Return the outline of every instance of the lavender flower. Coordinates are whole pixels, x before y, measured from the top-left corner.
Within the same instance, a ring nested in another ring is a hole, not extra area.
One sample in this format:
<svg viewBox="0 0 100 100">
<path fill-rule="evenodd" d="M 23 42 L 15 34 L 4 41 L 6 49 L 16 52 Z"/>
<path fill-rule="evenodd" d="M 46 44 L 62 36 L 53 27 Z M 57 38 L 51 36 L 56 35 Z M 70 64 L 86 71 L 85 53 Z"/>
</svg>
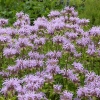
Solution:
<svg viewBox="0 0 100 100">
<path fill-rule="evenodd" d="M 51 11 L 49 15 L 47 15 L 51 18 L 57 17 L 61 14 L 60 13 L 59 11 Z"/>
<path fill-rule="evenodd" d="M 46 41 L 46 39 L 44 38 L 38 38 L 34 40 L 34 44 L 39 45 L 44 45 Z"/>
<path fill-rule="evenodd" d="M 63 49 L 66 51 L 74 53 L 75 52 L 76 52 L 75 46 L 74 45 L 70 43 L 67 43 L 63 45 Z"/>
<path fill-rule="evenodd" d="M 8 35 L 0 35 L 0 43 L 2 44 L 9 43 L 11 41 L 11 37 Z"/>
<path fill-rule="evenodd" d="M 67 36 L 69 39 L 74 40 L 78 37 L 78 34 L 76 33 L 67 32 L 66 31 L 65 36 Z"/>
<path fill-rule="evenodd" d="M 1 27 L 8 24 L 8 19 L 1 18 L 0 21 L 0 27 Z"/>
<path fill-rule="evenodd" d="M 15 56 L 16 55 L 20 54 L 20 51 L 14 48 L 5 48 L 3 51 L 3 55 L 7 58 L 11 58 Z"/>
<path fill-rule="evenodd" d="M 29 92 L 25 93 L 27 94 L 22 95 L 18 95 L 18 100 L 43 100 L 41 99 L 46 100 L 47 100 L 44 94 L 42 93 Z"/>
<path fill-rule="evenodd" d="M 59 94 L 60 92 L 61 94 L 62 87 L 63 86 L 58 84 L 53 86 L 54 88 L 54 92 Z"/>
<path fill-rule="evenodd" d="M 64 42 L 65 40 L 66 42 L 66 38 L 62 36 L 58 35 L 57 34 L 54 38 L 53 36 L 53 42 L 59 44 L 63 44 Z"/>
<path fill-rule="evenodd" d="M 75 61 L 72 65 L 74 66 L 75 70 L 82 73 L 84 70 L 83 65 L 81 63 L 77 63 Z"/>
<path fill-rule="evenodd" d="M 95 43 L 92 43 L 88 45 L 88 50 L 86 51 L 88 54 L 93 56 L 96 52 L 96 48 L 94 44 Z"/>
<path fill-rule="evenodd" d="M 62 56 L 62 52 L 58 51 L 56 52 L 57 51 L 52 52 L 54 51 L 51 51 L 47 53 L 46 56 L 47 57 L 51 59 L 52 58 L 57 59 L 55 58 L 60 58 Z"/>
<path fill-rule="evenodd" d="M 38 27 L 39 29 L 44 28 L 44 29 L 47 28 L 48 20 L 44 17 L 40 18 L 36 18 L 38 19 L 34 21 L 34 25 Z"/>
<path fill-rule="evenodd" d="M 86 47 L 91 41 L 89 37 L 82 37 L 82 38 L 77 40 L 77 43 L 78 45 Z"/>
<path fill-rule="evenodd" d="M 67 91 L 66 89 L 64 92 L 63 90 L 61 97 L 60 95 L 60 100 L 72 100 L 73 94 L 72 93 Z"/>
<path fill-rule="evenodd" d="M 38 53 L 40 52 L 34 52 L 30 51 L 28 54 L 31 59 L 37 60 L 41 60 L 45 58 L 45 55 L 43 54 Z"/>
<path fill-rule="evenodd" d="M 32 45 L 28 38 L 18 38 L 20 39 L 16 40 L 15 46 L 18 48 L 24 48 L 28 46 L 32 46 Z"/>
<path fill-rule="evenodd" d="M 22 88 L 20 84 L 20 80 L 17 78 L 10 78 L 12 79 L 8 79 L 3 82 L 3 86 L 1 90 L 1 93 L 5 94 L 3 95 L 8 95 L 6 94 L 10 91 L 13 92 L 15 90 L 17 93 L 17 88 L 21 88 L 20 89 Z"/>
</svg>

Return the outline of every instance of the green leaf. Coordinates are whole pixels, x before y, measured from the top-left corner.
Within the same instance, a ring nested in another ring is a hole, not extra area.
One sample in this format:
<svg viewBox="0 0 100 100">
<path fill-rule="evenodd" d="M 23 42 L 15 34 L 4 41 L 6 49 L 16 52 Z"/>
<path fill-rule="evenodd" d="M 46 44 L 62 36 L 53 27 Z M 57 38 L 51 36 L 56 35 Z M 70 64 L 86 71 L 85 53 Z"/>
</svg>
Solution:
<svg viewBox="0 0 100 100">
<path fill-rule="evenodd" d="M 0 97 L 0 100 L 5 100 L 5 98 L 4 97 Z"/>
</svg>

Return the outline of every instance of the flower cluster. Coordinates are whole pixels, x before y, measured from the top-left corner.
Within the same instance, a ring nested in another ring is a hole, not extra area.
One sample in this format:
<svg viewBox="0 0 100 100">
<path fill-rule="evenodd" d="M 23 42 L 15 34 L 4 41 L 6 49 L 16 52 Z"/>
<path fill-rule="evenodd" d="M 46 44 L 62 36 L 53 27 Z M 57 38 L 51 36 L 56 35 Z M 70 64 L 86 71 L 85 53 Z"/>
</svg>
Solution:
<svg viewBox="0 0 100 100">
<path fill-rule="evenodd" d="M 11 28 L 5 25 L 8 24 L 8 20 L 1 18 L 0 21 L 0 74 L 2 78 L 0 84 L 3 83 L 0 92 L 0 97 L 4 95 L 7 100 L 12 98 L 14 96 L 19 100 L 81 100 L 96 99 L 100 98 L 100 78 L 99 65 L 100 59 L 99 61 L 100 53 L 100 40 L 99 42 L 100 34 L 100 27 L 93 27 L 90 29 L 84 31 L 84 27 L 88 26 L 89 20 L 84 18 L 80 19 L 78 16 L 78 12 L 75 11 L 73 7 L 66 7 L 61 11 L 56 10 L 49 13 L 47 18 L 45 17 L 38 17 L 31 26 L 30 21 L 29 15 L 22 12 L 16 13 L 16 21 Z M 96 69 L 98 70 L 93 70 Z"/>
</svg>

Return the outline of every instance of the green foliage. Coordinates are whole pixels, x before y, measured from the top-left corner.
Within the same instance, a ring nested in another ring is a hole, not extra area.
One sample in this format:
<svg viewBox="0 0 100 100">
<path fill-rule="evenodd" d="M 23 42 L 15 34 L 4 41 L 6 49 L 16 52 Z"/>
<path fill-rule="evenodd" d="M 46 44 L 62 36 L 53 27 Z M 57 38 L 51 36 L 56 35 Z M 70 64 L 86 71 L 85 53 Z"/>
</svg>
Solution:
<svg viewBox="0 0 100 100">
<path fill-rule="evenodd" d="M 50 11 L 56 9 L 60 9 L 64 8 L 65 4 L 66 4 L 66 0 L 52 0 L 54 1 L 50 0 L 0 0 L 0 17 L 1 17 L 9 19 L 10 25 L 14 22 L 16 18 L 15 17 L 16 12 L 18 12 L 22 11 L 30 15 L 31 21 L 32 23 L 37 17 L 46 16 L 47 16 Z M 62 1 L 64 2 L 61 2 Z"/>
<path fill-rule="evenodd" d="M 22 7 L 22 4 L 20 0 L 15 0 L 17 1 L 13 0 L 0 0 L 0 16 L 1 18 L 5 18 L 10 19 L 9 21 L 10 23 L 14 22 L 15 18 L 15 16 L 13 16 L 17 13 L 15 12 L 19 12 Z M 19 5 L 20 5 L 20 6 L 19 7 Z"/>
<path fill-rule="evenodd" d="M 100 8 L 100 4 L 99 6 L 100 2 L 100 0 L 70 0 L 70 6 L 75 6 L 79 13 L 79 17 L 81 18 L 85 18 L 90 19 L 90 24 L 88 25 L 92 26 L 95 25 L 93 26 L 97 25 L 100 25 L 100 17 L 99 19 L 100 15 L 100 10 L 99 12 Z"/>
</svg>

